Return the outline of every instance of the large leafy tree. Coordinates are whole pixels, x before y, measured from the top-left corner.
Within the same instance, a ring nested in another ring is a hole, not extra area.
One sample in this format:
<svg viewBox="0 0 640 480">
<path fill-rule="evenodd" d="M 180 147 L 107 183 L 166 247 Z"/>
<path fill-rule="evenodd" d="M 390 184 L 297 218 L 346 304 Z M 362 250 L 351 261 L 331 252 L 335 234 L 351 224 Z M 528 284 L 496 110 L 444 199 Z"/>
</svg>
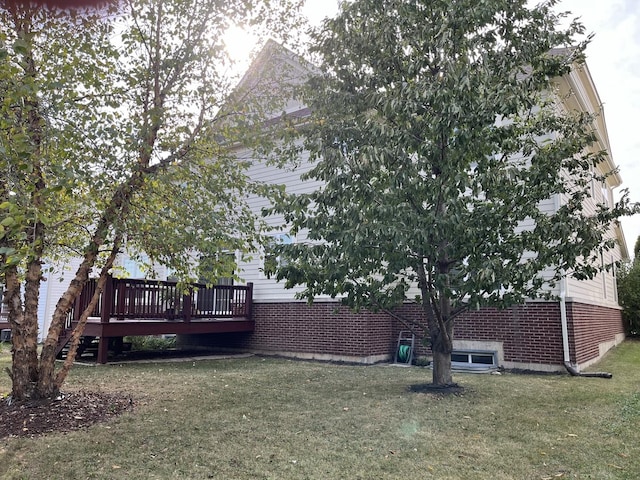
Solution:
<svg viewBox="0 0 640 480">
<path fill-rule="evenodd" d="M 618 273 L 618 289 L 619 301 L 623 309 L 622 313 L 625 321 L 628 333 L 634 336 L 640 335 L 640 237 L 637 238 L 634 248 L 634 257 L 633 261 L 622 265 Z"/>
<path fill-rule="evenodd" d="M 313 193 L 288 197 L 274 209 L 285 214 L 295 232 L 307 230 L 309 241 L 280 247 L 288 259 L 276 274 L 290 286 L 305 285 L 302 296 L 312 299 L 320 293 L 340 297 L 350 307 L 384 310 L 426 334 L 434 357 L 433 382 L 438 385 L 451 384 L 451 354 L 455 319 L 464 311 L 484 305 L 504 307 L 549 292 L 548 287 L 568 273 L 583 279 L 595 274 L 598 252 L 615 246 L 608 234 L 612 220 L 631 211 L 625 198 L 610 209 L 602 204 L 589 211 L 590 181 L 605 181 L 596 168 L 607 153 L 594 150 L 593 117 L 586 113 L 563 111 L 554 90 L 554 79 L 580 64 L 588 41 L 579 22 L 560 27 L 565 15 L 554 13 L 555 0 L 529 8 L 525 0 L 359 0 L 343 4 L 338 17 L 327 21 L 315 36 L 314 52 L 324 73 L 312 79 L 305 95 L 313 116 L 297 129 L 315 166 L 304 178 L 321 180 L 325 185 Z M 422 307 L 423 317 L 418 322 L 402 317 L 396 307 L 411 301 Z M 538 208 L 553 198 L 559 207 L 554 211 Z"/>
<path fill-rule="evenodd" d="M 268 194 L 268 187 L 252 181 L 246 174 L 245 165 L 236 159 L 232 148 L 240 143 L 257 146 L 250 129 L 270 107 L 273 96 L 253 95 L 252 109 L 243 108 L 243 97 L 253 93 L 239 90 L 231 101 L 228 96 L 237 79 L 224 44 L 224 32 L 232 25 L 246 26 L 256 35 L 286 36 L 294 29 L 296 0 L 267 2 L 184 0 L 122 0 L 91 11 L 61 11 L 27 2 L 10 2 L 0 9 L 0 164 L 0 279 L 6 286 L 5 300 L 13 336 L 11 379 L 13 399 L 50 398 L 57 395 L 73 361 L 73 348 L 59 372 L 55 368 L 55 351 L 69 310 L 92 272 L 99 274 L 95 303 L 118 253 L 128 247 L 168 266 L 183 280 L 207 276 L 209 281 L 234 271 L 229 261 L 209 262 L 204 272 L 197 271 L 194 252 L 212 259 L 222 251 L 251 252 L 259 238 L 261 225 L 243 201 L 252 193 Z M 56 307 L 40 354 L 37 349 L 39 287 L 44 278 L 43 264 L 78 255 L 82 262 Z M 82 331 L 82 322 L 74 335 L 76 346 Z"/>
</svg>

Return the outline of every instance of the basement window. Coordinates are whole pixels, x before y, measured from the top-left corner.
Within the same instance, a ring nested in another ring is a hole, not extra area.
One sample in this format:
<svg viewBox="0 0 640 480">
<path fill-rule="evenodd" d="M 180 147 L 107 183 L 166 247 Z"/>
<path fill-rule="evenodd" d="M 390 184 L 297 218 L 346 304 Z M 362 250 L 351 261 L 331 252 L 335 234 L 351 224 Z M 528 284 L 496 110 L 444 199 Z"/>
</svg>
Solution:
<svg viewBox="0 0 640 480">
<path fill-rule="evenodd" d="M 497 355 L 495 351 L 478 351 L 456 350 L 451 354 L 452 368 L 456 370 L 479 371 L 489 371 L 497 369 Z"/>
</svg>

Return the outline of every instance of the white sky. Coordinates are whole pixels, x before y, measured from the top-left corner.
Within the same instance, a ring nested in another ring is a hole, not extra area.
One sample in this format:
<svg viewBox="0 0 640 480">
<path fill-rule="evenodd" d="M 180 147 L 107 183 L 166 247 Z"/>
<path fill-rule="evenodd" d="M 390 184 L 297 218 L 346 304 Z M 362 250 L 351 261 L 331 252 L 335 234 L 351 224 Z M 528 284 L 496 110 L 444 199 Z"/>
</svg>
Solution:
<svg viewBox="0 0 640 480">
<path fill-rule="evenodd" d="M 623 182 L 622 188 L 629 188 L 631 201 L 640 202 L 640 163 L 636 160 L 640 152 L 640 122 L 632 120 L 640 114 L 640 0 L 561 0 L 558 6 L 559 11 L 569 10 L 573 17 L 580 17 L 588 32 L 595 35 L 587 50 L 587 64 L 604 107 L 605 116 L 614 162 L 619 167 Z M 338 0 L 306 0 L 305 12 L 314 23 L 319 23 L 320 19 L 328 15 L 334 16 L 337 11 Z M 628 248 L 632 256 L 635 242 L 640 234 L 640 216 L 621 219 Z"/>
</svg>

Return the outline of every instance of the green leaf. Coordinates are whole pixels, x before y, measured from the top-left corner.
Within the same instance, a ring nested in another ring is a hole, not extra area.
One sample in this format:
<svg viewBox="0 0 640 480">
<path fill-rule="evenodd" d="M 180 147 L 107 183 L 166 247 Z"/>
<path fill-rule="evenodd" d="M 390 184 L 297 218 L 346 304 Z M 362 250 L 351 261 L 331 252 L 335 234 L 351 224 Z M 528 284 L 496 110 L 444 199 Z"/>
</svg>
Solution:
<svg viewBox="0 0 640 480">
<path fill-rule="evenodd" d="M 9 227 L 15 225 L 16 222 L 15 221 L 13 217 L 6 217 L 0 221 L 0 225 L 4 227 Z"/>
<path fill-rule="evenodd" d="M 0 247 L 0 255 L 5 255 L 10 256 L 8 255 L 13 255 L 17 252 L 16 251 L 14 248 L 8 247 Z"/>
<path fill-rule="evenodd" d="M 20 54 L 25 55 L 29 52 L 30 45 L 24 39 L 20 38 L 19 38 L 14 41 L 13 45 L 13 49 L 16 53 Z"/>
</svg>

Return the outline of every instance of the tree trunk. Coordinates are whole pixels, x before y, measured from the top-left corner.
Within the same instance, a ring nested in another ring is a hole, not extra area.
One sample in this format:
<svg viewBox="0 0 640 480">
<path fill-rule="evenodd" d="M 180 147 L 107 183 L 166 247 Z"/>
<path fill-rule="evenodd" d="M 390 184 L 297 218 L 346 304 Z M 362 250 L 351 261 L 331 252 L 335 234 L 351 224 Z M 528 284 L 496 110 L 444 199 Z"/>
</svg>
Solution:
<svg viewBox="0 0 640 480">
<path fill-rule="evenodd" d="M 45 342 L 40 357 L 38 385 L 38 395 L 44 398 L 53 398 L 58 394 L 61 383 L 56 380 L 55 367 L 56 351 L 58 342 L 64 326 L 66 317 L 75 300 L 80 294 L 89 277 L 90 272 L 95 265 L 100 247 L 108 240 L 109 231 L 117 222 L 118 218 L 125 217 L 129 210 L 131 200 L 135 191 L 145 182 L 142 170 L 149 163 L 149 159 L 145 158 L 144 164 L 124 183 L 118 187 L 97 225 L 95 232 L 85 251 L 84 258 L 68 288 L 57 303 Z M 117 236 L 113 239 L 115 249 L 106 265 L 108 270 L 119 249 L 121 238 Z"/>
<path fill-rule="evenodd" d="M 429 330 L 430 342 L 433 358 L 433 374 L 432 381 L 434 385 L 443 387 L 448 386 L 453 384 L 451 369 L 451 355 L 453 348 L 453 320 L 449 319 L 447 321 L 435 320 L 429 322 Z"/>
<path fill-rule="evenodd" d="M 432 383 L 437 386 L 445 387 L 453 384 L 451 369 L 451 351 L 447 352 L 442 352 L 433 350 L 433 368 Z"/>
<path fill-rule="evenodd" d="M 420 287 L 422 294 L 422 308 L 427 320 L 427 326 L 433 358 L 433 370 L 432 383 L 436 386 L 446 387 L 453 384 L 451 369 L 451 355 L 453 348 L 453 332 L 454 320 L 451 315 L 452 311 L 451 303 L 444 290 L 437 292 L 431 288 L 433 281 L 423 262 L 414 268 L 418 274 Z M 448 268 L 446 261 L 442 263 Z"/>
<path fill-rule="evenodd" d="M 71 343 L 68 353 L 63 366 L 57 374 L 55 380 L 55 388 L 58 389 L 62 386 L 74 362 L 78 347 L 89 316 L 97 304 L 101 294 L 104 290 L 107 281 L 111 281 L 109 274 L 122 243 L 122 236 L 118 235 L 114 240 L 114 244 L 110 254 L 102 268 L 96 287 L 94 294 L 88 305 L 81 314 L 79 321 L 72 334 Z"/>
<path fill-rule="evenodd" d="M 20 281 L 15 266 L 5 271 L 6 293 L 5 301 L 8 307 L 8 318 L 12 332 L 12 367 L 9 373 L 12 380 L 12 399 L 27 399 L 33 397 L 35 384 L 38 375 L 37 364 L 37 324 L 33 325 L 25 316 L 21 298 Z"/>
<path fill-rule="evenodd" d="M 451 355 L 453 348 L 453 320 L 451 317 L 451 307 L 448 299 L 444 298 L 440 300 L 440 307 L 435 317 L 435 323 L 429 326 L 431 341 L 431 346 L 433 357 L 433 385 L 445 387 L 453 384 L 451 369 Z"/>
<path fill-rule="evenodd" d="M 55 380 L 55 362 L 57 346 L 65 324 L 66 318 L 75 300 L 80 294 L 89 277 L 89 273 L 95 261 L 95 255 L 86 254 L 85 260 L 78 270 L 75 277 L 71 282 L 68 288 L 57 303 L 40 356 L 39 369 L 39 376 L 37 386 L 37 393 L 40 398 L 53 398 L 59 394 L 59 387 Z"/>
<path fill-rule="evenodd" d="M 8 306 L 10 323 L 12 330 L 12 397 L 18 400 L 38 397 L 37 384 L 40 374 L 37 355 L 38 317 L 39 294 L 42 277 L 42 257 L 45 241 L 45 224 L 41 221 L 40 214 L 44 201 L 42 194 L 46 187 L 42 166 L 43 152 L 43 132 L 46 126 L 42 113 L 38 92 L 30 88 L 23 93 L 16 127 L 27 135 L 31 146 L 29 157 L 31 168 L 28 174 L 28 181 L 33 187 L 29 199 L 32 210 L 27 218 L 28 222 L 24 232 L 25 236 L 24 245 L 19 241 L 17 246 L 28 247 L 26 270 L 24 282 L 24 306 L 20 298 L 20 283 L 17 268 L 11 268 L 4 276 L 10 292 Z M 24 40 L 28 47 L 19 63 L 24 73 L 16 79 L 25 85 L 36 85 L 39 74 L 30 38 L 32 34 L 32 18 L 28 12 L 24 16 L 16 10 L 10 9 L 11 16 L 17 37 Z"/>
</svg>

